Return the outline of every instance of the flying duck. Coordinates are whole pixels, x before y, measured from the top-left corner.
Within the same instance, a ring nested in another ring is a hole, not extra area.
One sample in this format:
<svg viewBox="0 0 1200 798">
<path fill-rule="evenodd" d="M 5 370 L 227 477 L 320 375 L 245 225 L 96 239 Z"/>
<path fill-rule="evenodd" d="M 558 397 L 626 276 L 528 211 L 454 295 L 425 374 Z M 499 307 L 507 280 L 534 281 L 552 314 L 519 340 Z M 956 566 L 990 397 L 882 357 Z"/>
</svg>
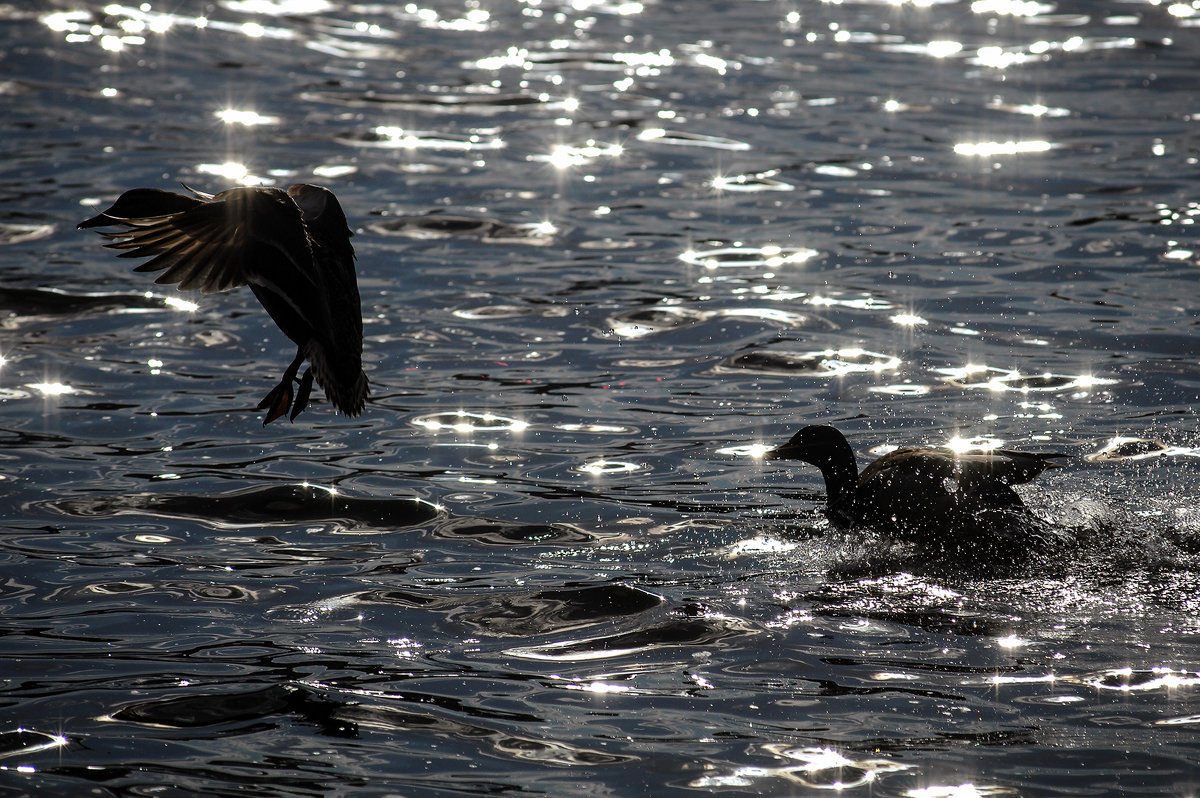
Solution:
<svg viewBox="0 0 1200 798">
<path fill-rule="evenodd" d="M 256 407 L 266 411 L 264 425 L 288 413 L 293 421 L 307 406 L 314 378 L 335 408 L 350 417 L 363 411 L 369 383 L 362 367 L 362 316 L 348 222 L 333 192 L 318 186 L 297 183 L 286 190 L 264 187 L 237 187 L 214 195 L 191 190 L 192 196 L 145 187 L 125 191 L 108 210 L 77 225 L 80 229 L 119 226 L 125 229 L 100 234 L 114 240 L 104 246 L 122 251 L 118 258 L 153 258 L 135 268 L 137 272 L 162 272 L 154 282 L 209 294 L 247 284 L 278 326 L 297 346 L 296 356 L 278 383 Z M 297 371 L 306 359 L 312 365 L 297 379 Z"/>
<path fill-rule="evenodd" d="M 984 453 L 960 453 L 944 448 L 903 447 L 872 461 L 859 475 L 854 453 L 842 433 L 829 425 L 805 426 L 786 443 L 763 454 L 766 460 L 798 460 L 819 467 L 825 481 L 827 496 L 826 514 L 839 528 L 866 527 L 899 538 L 985 537 L 995 523 L 1010 525 L 1012 521 L 1033 518 L 1011 485 L 1027 483 L 1049 468 L 1063 467 L 1053 459 L 1070 456 L 1058 453 L 1033 453 L 1001 449 Z"/>
</svg>

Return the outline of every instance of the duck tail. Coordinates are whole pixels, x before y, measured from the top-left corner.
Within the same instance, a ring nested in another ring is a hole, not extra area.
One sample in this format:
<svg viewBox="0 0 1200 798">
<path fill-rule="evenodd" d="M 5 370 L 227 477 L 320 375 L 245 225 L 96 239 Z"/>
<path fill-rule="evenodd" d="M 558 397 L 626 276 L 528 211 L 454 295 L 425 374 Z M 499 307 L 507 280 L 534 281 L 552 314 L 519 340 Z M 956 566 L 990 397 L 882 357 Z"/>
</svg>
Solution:
<svg viewBox="0 0 1200 798">
<path fill-rule="evenodd" d="M 310 346 L 307 354 L 316 381 L 322 388 L 335 409 L 350 417 L 358 416 L 364 408 L 369 391 L 368 379 L 361 366 L 361 360 L 347 356 L 341 359 L 330 358 L 325 350 L 320 347 Z"/>
</svg>

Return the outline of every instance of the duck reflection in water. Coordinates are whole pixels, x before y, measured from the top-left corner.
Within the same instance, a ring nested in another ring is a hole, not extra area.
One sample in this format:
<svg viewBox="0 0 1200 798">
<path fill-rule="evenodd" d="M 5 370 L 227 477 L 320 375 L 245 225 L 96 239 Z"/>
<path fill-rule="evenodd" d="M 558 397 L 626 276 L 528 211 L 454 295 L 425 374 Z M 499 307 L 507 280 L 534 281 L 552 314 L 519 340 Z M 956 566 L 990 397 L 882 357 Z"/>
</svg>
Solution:
<svg viewBox="0 0 1200 798">
<path fill-rule="evenodd" d="M 263 425 L 289 412 L 292 420 L 307 407 L 314 377 L 336 409 L 351 417 L 363 411 L 369 383 L 362 369 L 362 316 L 349 228 L 343 210 L 333 193 L 322 187 L 298 183 L 286 190 L 262 187 L 237 187 L 214 195 L 193 191 L 191 196 L 143 187 L 126 191 L 104 212 L 79 224 L 80 228 L 122 226 L 122 231 L 100 233 L 113 240 L 105 246 L 121 251 L 119 258 L 153 258 L 134 270 L 140 272 L 162 272 L 154 282 L 178 285 L 178 289 L 214 293 L 247 284 L 278 326 L 299 348 L 279 383 L 257 406 L 267 411 Z M 311 365 L 298 379 L 297 371 L 306 358 Z"/>
<path fill-rule="evenodd" d="M 831 426 L 815 425 L 802 428 L 788 442 L 763 454 L 766 460 L 798 460 L 819 467 L 826 483 L 828 517 L 837 528 L 869 528 L 887 536 L 918 541 L 937 550 L 953 550 L 982 545 L 993 547 L 1019 543 L 1012 536 L 1021 531 L 1035 536 L 1046 533 L 1046 525 L 1030 513 L 1011 485 L 1029 482 L 1047 469 L 1063 466 L 1055 459 L 1071 456 L 1059 453 L 1033 453 L 1001 449 L 984 453 L 961 453 L 945 448 L 905 447 L 882 456 L 859 473 L 853 451 L 842 433 Z M 1036 536 L 1026 542 L 1038 542 Z"/>
</svg>

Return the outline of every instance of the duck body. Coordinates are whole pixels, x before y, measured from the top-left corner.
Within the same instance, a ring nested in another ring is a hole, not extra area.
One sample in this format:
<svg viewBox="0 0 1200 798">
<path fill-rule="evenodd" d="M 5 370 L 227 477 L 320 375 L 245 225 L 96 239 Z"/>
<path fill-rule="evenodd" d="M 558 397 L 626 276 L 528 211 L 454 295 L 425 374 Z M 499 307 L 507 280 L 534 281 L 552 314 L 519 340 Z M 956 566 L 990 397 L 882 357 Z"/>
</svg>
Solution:
<svg viewBox="0 0 1200 798">
<path fill-rule="evenodd" d="M 1058 453 L 1034 453 L 1002 449 L 984 453 L 961 453 L 945 448 L 905 447 L 886 454 L 858 472 L 853 452 L 843 435 L 833 427 L 818 425 L 802 428 L 789 442 L 764 454 L 764 460 L 799 460 L 819 467 L 825 480 L 827 495 L 827 516 L 839 528 L 866 527 L 887 535 L 902 538 L 934 539 L 945 542 L 978 540 L 1004 528 L 1035 520 L 1011 486 L 1031 481 L 1048 468 L 1062 467 L 1055 459 L 1069 456 Z"/>
<path fill-rule="evenodd" d="M 307 405 L 314 377 L 336 409 L 352 417 L 363 411 L 369 385 L 362 367 L 362 320 L 351 235 L 344 212 L 333 193 L 319 186 L 296 184 L 285 190 L 263 187 L 238 187 L 213 195 L 192 191 L 192 196 L 147 188 L 127 190 L 104 212 L 79 224 L 79 228 L 122 227 L 116 232 L 102 232 L 122 258 L 151 258 L 134 269 L 139 272 L 161 272 L 154 281 L 208 294 L 248 285 L 280 329 L 297 345 L 297 353 L 280 382 L 258 405 L 267 412 L 264 424 L 289 412 L 293 420 Z M 305 359 L 312 365 L 301 377 L 295 376 Z"/>
</svg>

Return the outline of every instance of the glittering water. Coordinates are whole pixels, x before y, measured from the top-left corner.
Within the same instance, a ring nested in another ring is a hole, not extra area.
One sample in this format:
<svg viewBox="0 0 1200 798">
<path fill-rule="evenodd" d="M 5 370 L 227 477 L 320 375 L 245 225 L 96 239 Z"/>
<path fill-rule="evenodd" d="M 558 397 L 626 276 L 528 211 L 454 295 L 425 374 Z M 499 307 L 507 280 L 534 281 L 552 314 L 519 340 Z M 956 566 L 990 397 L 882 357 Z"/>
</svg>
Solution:
<svg viewBox="0 0 1200 798">
<path fill-rule="evenodd" d="M 807 794 L 905 796 L 1191 794 L 1200 778 L 1200 552 L 1196 220 L 1198 4 L 1141 2 L 723 3 L 554 2 L 393 4 L 230 0 L 214 3 L 3 6 L 0 93 L 6 119 L 0 185 L 0 630 L 0 793 L 81 795 L 522 795 Z M 322 183 L 337 192 L 355 230 L 372 396 L 361 418 L 335 416 L 319 392 L 298 422 L 262 426 L 255 407 L 293 351 L 247 290 L 212 296 L 166 294 L 73 226 L 131 187 L 177 185 L 214 191 L 238 184 Z M 824 487 L 811 467 L 761 462 L 755 455 L 816 419 L 845 429 L 862 459 L 909 442 L 1063 450 L 1080 457 L 1023 490 L 1029 506 L 1062 534 L 1053 547 L 1014 564 L 950 561 L 890 541 L 832 532 L 820 513 Z"/>
</svg>

